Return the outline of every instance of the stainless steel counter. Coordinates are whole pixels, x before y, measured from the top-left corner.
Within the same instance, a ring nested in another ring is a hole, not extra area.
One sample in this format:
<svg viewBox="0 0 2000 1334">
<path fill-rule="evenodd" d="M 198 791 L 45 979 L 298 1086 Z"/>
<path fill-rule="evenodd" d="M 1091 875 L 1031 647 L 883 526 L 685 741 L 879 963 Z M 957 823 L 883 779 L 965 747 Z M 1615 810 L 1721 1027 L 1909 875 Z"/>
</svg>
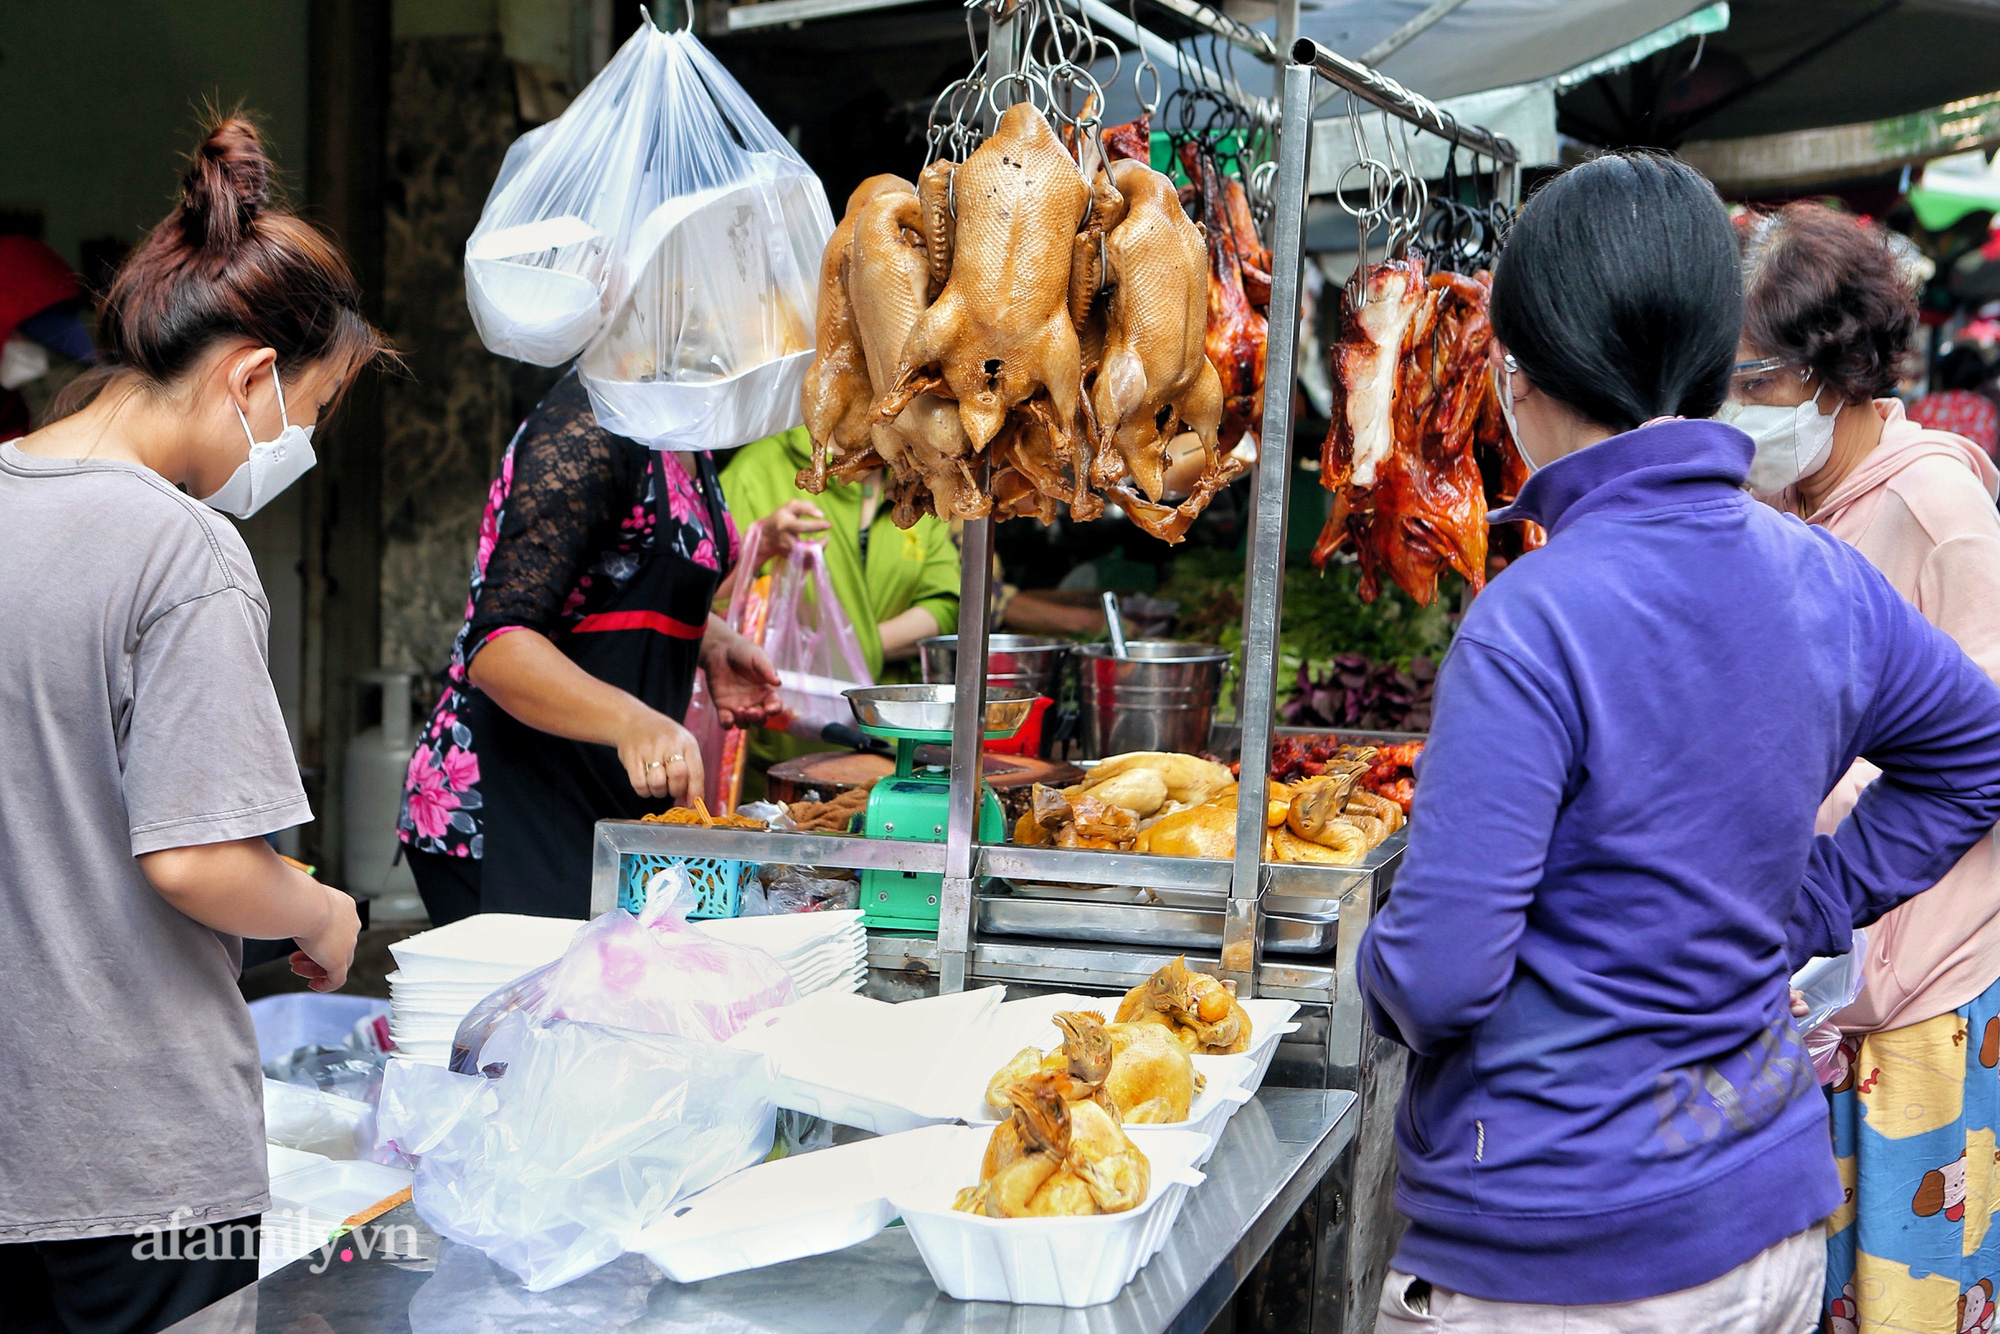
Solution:
<svg viewBox="0 0 2000 1334">
<path fill-rule="evenodd" d="M 1238 1286 L 1315 1188 L 1355 1133 L 1354 1094 L 1345 1091 L 1266 1088 L 1233 1117 L 1164 1248 L 1114 1302 L 1081 1310 L 957 1302 L 938 1292 L 906 1232 L 895 1226 L 857 1248 L 688 1285 L 666 1281 L 632 1255 L 572 1284 L 541 1294 L 530 1293 L 476 1251 L 436 1238 L 407 1204 L 335 1245 L 326 1258 L 314 1254 L 172 1328 L 171 1334 L 285 1334 L 307 1329 L 317 1334 L 512 1334 L 580 1334 L 603 1329 L 645 1334 L 682 1330 L 735 1334 L 983 1334 L 988 1330 L 1010 1334 L 1198 1334 L 1227 1305 Z"/>
</svg>

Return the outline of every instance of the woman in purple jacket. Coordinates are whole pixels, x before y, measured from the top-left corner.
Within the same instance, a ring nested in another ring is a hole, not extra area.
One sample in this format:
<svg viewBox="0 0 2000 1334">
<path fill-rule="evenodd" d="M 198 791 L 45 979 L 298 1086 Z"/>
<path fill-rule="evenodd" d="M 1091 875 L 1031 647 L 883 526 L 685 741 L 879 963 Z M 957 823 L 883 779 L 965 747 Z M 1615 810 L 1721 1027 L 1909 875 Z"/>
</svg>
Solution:
<svg viewBox="0 0 2000 1334">
<path fill-rule="evenodd" d="M 1846 951 L 1852 930 L 1935 882 L 2000 816 L 2000 690 L 1851 548 L 1753 501 L 1743 490 L 1753 446 L 1741 431 L 1709 420 L 1727 392 L 1742 309 L 1736 245 L 1722 204 L 1700 176 L 1665 157 L 1607 155 L 1555 179 L 1523 209 L 1496 271 L 1491 319 L 1505 350 L 1501 397 L 1532 475 L 1509 512 L 1549 529 L 1549 545 L 1519 561 L 1472 606 L 1442 669 L 1404 865 L 1357 961 L 1370 1020 L 1413 1052 L 1398 1119 L 1398 1206 L 1411 1220 L 1381 1297 L 1383 1330 L 1799 1331 L 1816 1322 L 1825 1249 L 1820 1223 L 1842 1203 L 1822 1095 L 1789 1013 L 1787 975 L 1810 956 Z M 1884 771 L 1835 835 L 1814 836 L 1815 809 L 1857 755 Z"/>
</svg>

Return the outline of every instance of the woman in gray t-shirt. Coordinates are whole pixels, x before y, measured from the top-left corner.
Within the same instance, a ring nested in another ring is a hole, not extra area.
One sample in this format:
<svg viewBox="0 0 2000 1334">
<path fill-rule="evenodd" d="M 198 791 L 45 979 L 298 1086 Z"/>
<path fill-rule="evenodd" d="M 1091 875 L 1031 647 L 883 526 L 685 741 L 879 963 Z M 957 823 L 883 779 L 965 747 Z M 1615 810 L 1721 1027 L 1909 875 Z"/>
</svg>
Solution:
<svg viewBox="0 0 2000 1334">
<path fill-rule="evenodd" d="M 311 819 L 265 662 L 269 610 L 244 542 L 222 511 L 245 518 L 312 465 L 311 430 L 328 405 L 384 344 L 359 313 L 359 289 L 331 242 L 268 200 L 269 168 L 253 126 L 231 118 L 207 135 L 184 178 L 182 202 L 128 259 L 108 292 L 99 326 L 105 363 L 73 385 L 50 425 L 0 449 L 0 782 L 0 1218 L 0 1303 L 31 1327 L 153 1331 L 256 1279 L 256 1220 L 269 1204 L 256 1038 L 236 984 L 242 936 L 297 941 L 292 966 L 321 991 L 343 984 L 359 927 L 353 900 L 282 862 L 263 836 Z"/>
</svg>

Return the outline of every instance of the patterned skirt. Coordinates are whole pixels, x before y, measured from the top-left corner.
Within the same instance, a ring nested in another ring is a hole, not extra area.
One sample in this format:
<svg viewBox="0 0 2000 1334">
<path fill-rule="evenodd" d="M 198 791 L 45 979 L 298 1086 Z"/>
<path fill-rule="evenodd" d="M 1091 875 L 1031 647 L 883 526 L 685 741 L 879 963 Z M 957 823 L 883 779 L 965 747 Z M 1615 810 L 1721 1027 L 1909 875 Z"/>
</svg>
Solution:
<svg viewBox="0 0 2000 1334">
<path fill-rule="evenodd" d="M 1822 1329 L 1838 1334 L 1892 1330 L 1927 1334 L 1996 1334 L 1996 1294 L 2000 1292 L 2000 1227 L 1992 1226 L 2000 1205 L 2000 1151 L 1995 1148 L 2000 1112 L 2000 981 L 1965 1007 L 1906 1027 L 1843 1041 L 1850 1068 L 1829 1090 L 1834 1147 L 1846 1200 L 1827 1223 L 1826 1309 Z"/>
</svg>

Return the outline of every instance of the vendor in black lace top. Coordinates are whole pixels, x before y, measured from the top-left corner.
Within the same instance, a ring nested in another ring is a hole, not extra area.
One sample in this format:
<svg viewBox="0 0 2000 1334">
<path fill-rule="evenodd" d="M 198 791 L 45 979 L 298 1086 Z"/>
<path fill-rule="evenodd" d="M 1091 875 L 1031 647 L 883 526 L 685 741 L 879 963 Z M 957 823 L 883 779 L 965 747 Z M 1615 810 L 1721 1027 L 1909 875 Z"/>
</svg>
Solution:
<svg viewBox="0 0 2000 1334">
<path fill-rule="evenodd" d="M 736 554 L 736 537 L 710 455 L 655 451 L 601 429 L 573 371 L 537 406 L 506 451 L 484 512 L 464 623 L 453 644 L 445 689 L 411 757 L 399 833 L 434 925 L 486 910 L 583 918 L 587 912 L 594 821 L 656 812 L 702 791 L 701 755 L 682 723 L 699 665 L 725 726 L 756 726 L 778 711 L 777 674 L 763 651 L 710 614 L 709 607 Z"/>
</svg>

